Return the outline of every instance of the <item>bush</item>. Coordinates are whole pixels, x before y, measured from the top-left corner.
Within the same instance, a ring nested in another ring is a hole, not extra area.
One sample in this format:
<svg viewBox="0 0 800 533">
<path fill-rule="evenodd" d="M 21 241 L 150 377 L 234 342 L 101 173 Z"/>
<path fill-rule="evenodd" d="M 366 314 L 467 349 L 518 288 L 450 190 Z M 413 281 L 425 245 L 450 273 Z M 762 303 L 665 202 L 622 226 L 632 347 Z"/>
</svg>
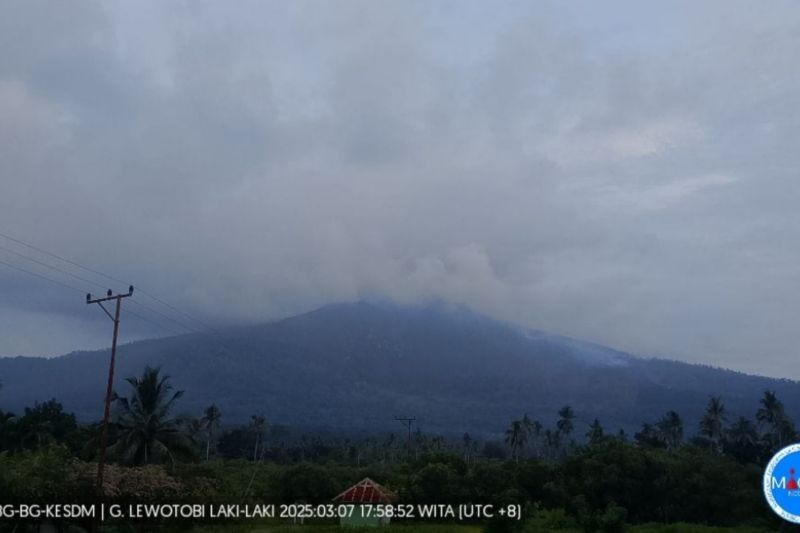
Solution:
<svg viewBox="0 0 800 533">
<path fill-rule="evenodd" d="M 531 516 L 525 523 L 524 529 L 525 533 L 534 533 L 550 531 L 575 530 L 579 527 L 574 518 L 567 514 L 566 510 L 562 508 L 552 509 L 540 509 L 537 505 L 531 514 Z"/>
<path fill-rule="evenodd" d="M 75 462 L 65 446 L 52 446 L 35 451 L 24 451 L 16 454 L 0 453 L 0 491 L 3 503 L 75 503 L 76 497 L 93 494 L 92 483 L 75 476 Z"/>
<path fill-rule="evenodd" d="M 610 503 L 604 512 L 599 516 L 598 521 L 599 530 L 605 533 L 621 533 L 626 530 L 626 526 L 627 510 L 624 508 L 611 503 Z"/>
</svg>

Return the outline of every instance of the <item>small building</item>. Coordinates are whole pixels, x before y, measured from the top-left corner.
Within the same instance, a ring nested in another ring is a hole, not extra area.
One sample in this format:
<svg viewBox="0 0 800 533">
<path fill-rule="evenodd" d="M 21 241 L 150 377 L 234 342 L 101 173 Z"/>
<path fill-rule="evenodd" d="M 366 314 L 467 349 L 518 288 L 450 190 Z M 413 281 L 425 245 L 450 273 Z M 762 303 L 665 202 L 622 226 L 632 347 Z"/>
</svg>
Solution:
<svg viewBox="0 0 800 533">
<path fill-rule="evenodd" d="M 355 506 L 351 516 L 341 516 L 340 525 L 351 527 L 355 526 L 374 527 L 389 525 L 390 517 L 381 516 L 373 507 L 372 513 L 367 507 L 371 505 L 382 505 L 391 504 L 397 501 L 397 495 L 369 478 L 365 478 L 333 498 L 333 502 L 337 504 L 351 504 Z"/>
</svg>

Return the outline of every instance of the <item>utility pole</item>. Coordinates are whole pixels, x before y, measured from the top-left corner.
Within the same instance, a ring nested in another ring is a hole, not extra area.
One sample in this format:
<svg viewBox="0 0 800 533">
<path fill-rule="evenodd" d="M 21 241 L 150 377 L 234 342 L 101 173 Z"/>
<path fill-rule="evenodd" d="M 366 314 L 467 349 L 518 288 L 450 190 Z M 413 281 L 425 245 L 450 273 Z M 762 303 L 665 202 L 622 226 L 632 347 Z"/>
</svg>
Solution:
<svg viewBox="0 0 800 533">
<path fill-rule="evenodd" d="M 395 417 L 395 420 L 400 421 L 407 429 L 407 435 L 408 461 L 410 464 L 412 455 L 411 432 L 412 424 L 416 419 L 412 417 Z"/>
<path fill-rule="evenodd" d="M 123 298 L 132 296 L 134 288 L 131 284 L 127 294 L 120 294 L 114 295 L 109 288 L 106 297 L 93 299 L 91 294 L 87 292 L 86 299 L 86 304 L 98 304 L 106 314 L 114 322 L 111 353 L 107 387 L 105 401 L 103 425 L 101 435 L 96 483 L 98 495 L 102 496 L 104 469 L 108 428 L 110 419 L 110 406 L 112 397 L 116 350 L 120 318 L 121 302 Z M 115 311 L 113 315 L 103 306 L 103 302 L 115 300 Z"/>
</svg>

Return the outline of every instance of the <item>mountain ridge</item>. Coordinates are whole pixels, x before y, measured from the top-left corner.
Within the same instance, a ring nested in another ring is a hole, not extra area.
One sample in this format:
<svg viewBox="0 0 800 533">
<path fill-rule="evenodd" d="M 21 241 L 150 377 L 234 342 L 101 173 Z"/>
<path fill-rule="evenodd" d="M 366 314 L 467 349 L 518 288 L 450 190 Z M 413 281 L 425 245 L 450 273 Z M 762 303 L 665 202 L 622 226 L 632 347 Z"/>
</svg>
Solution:
<svg viewBox="0 0 800 533">
<path fill-rule="evenodd" d="M 145 365 L 158 366 L 171 375 L 175 388 L 187 390 L 181 409 L 196 415 L 212 401 L 220 405 L 228 422 L 244 421 L 257 412 L 278 423 L 300 426 L 332 426 L 350 429 L 392 429 L 395 414 L 417 415 L 424 430 L 497 434 L 512 420 L 525 413 L 551 424 L 559 407 L 570 403 L 580 417 L 578 431 L 597 416 L 610 430 L 620 427 L 630 431 L 674 408 L 687 422 L 687 433 L 692 433 L 710 395 L 721 395 L 732 415 L 753 416 L 763 390 L 776 390 L 791 414 L 800 411 L 800 382 L 744 374 L 736 371 L 654 358 L 644 358 L 593 343 L 521 327 L 485 317 L 462 307 L 443 304 L 403 306 L 382 302 L 357 302 L 331 305 L 273 322 L 226 329 L 218 335 L 194 334 L 133 342 L 119 346 L 115 390 L 125 395 L 124 377 L 141 373 Z M 99 418 L 108 361 L 107 350 L 73 352 L 50 359 L 23 357 L 0 358 L 0 408 L 19 411 L 25 406 L 54 397 L 85 421 Z"/>
</svg>

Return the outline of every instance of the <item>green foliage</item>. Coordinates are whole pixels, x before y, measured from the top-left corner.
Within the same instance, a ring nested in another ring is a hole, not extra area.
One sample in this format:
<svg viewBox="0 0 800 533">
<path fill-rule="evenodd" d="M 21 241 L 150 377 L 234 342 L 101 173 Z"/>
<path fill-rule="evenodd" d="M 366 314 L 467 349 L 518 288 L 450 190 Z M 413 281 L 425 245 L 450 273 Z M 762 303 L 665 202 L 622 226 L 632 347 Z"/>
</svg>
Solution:
<svg viewBox="0 0 800 533">
<path fill-rule="evenodd" d="M 218 407 L 214 403 L 204 410 L 204 414 L 200 421 L 200 426 L 205 429 L 206 435 L 206 443 L 205 458 L 207 462 L 210 458 L 211 446 L 214 437 L 215 431 L 219 428 L 222 414 Z"/>
<path fill-rule="evenodd" d="M 575 415 L 572 407 L 567 405 L 561 408 L 558 412 L 559 418 L 557 422 L 557 429 L 560 434 L 567 436 L 571 435 L 574 429 L 574 423 Z"/>
<path fill-rule="evenodd" d="M 783 404 L 777 397 L 773 391 L 765 391 L 764 395 L 760 401 L 760 406 L 756 414 L 756 420 L 767 427 L 767 433 L 763 436 L 769 451 L 773 453 L 795 439 L 796 433 L 793 421 L 789 417 L 786 412 Z"/>
<path fill-rule="evenodd" d="M 259 501 L 280 502 L 281 494 L 276 478 L 281 475 L 283 468 L 273 464 L 263 463 L 254 466 L 251 461 L 242 460 L 221 460 L 211 461 L 203 465 L 203 470 L 210 473 L 209 477 L 215 479 L 219 492 L 227 501 L 244 502 L 254 502 Z M 185 468 L 180 468 L 177 472 L 185 472 Z"/>
<path fill-rule="evenodd" d="M 505 459 L 507 455 L 505 450 L 501 444 L 497 442 L 492 441 L 488 441 L 484 443 L 483 452 L 483 456 L 489 459 Z"/>
<path fill-rule="evenodd" d="M 48 446 L 53 443 L 64 442 L 70 434 L 76 431 L 78 426 L 74 415 L 63 410 L 63 406 L 54 399 L 41 403 L 36 403 L 33 408 L 25 408 L 23 416 L 17 418 L 11 413 L 0 412 L 0 441 L 1 449 L 18 450 L 32 450 Z"/>
<path fill-rule="evenodd" d="M 677 412 L 670 410 L 656 424 L 661 439 L 668 450 L 676 450 L 683 442 L 683 436 L 684 432 L 682 419 Z"/>
<path fill-rule="evenodd" d="M 621 533 L 625 531 L 627 527 L 626 521 L 627 515 L 627 510 L 611 502 L 606 505 L 605 509 L 594 509 L 589 506 L 583 495 L 578 495 L 573 503 L 575 509 L 576 521 L 581 528 L 587 533 L 599 532 L 608 533 Z"/>
<path fill-rule="evenodd" d="M 252 455 L 255 443 L 255 436 L 253 432 L 247 428 L 234 428 L 223 433 L 218 443 L 217 450 L 220 456 L 227 459 L 231 459 L 252 458 Z"/>
<path fill-rule="evenodd" d="M 754 424 L 749 420 L 744 417 L 739 417 L 726 432 L 723 442 L 723 450 L 738 461 L 744 464 L 755 463 L 761 454 L 761 443 Z"/>
<path fill-rule="evenodd" d="M 181 421 L 169 417 L 171 408 L 181 393 L 173 393 L 167 379 L 151 368 L 140 378 L 127 380 L 134 387 L 131 399 L 119 399 L 120 410 L 114 440 L 131 448 L 117 457 L 141 466 L 107 465 L 104 495 L 113 502 L 326 503 L 344 489 L 367 475 L 398 493 L 404 503 L 437 504 L 483 503 L 496 505 L 520 504 L 525 510 L 523 522 L 497 516 L 483 525 L 490 532 L 545 531 L 638 531 L 634 524 L 706 523 L 724 527 L 748 524 L 769 529 L 778 521 L 763 505 L 760 487 L 761 468 L 755 464 L 793 425 L 775 396 L 766 392 L 757 416 L 766 432 L 760 435 L 751 421 L 741 417 L 726 428 L 722 401 L 713 397 L 700 425 L 702 436 L 684 444 L 681 416 L 670 410 L 655 424 L 645 424 L 632 443 L 604 433 L 598 419 L 590 425 L 585 446 L 565 445 L 575 415 L 569 407 L 561 408 L 555 430 L 546 430 L 526 416 L 511 425 L 509 436 L 514 461 L 464 452 L 477 449 L 471 436 L 453 442 L 416 432 L 412 460 L 406 461 L 405 441 L 393 435 L 337 440 L 320 436 L 295 435 L 287 444 L 285 429 L 267 428 L 263 417 L 255 416 L 251 425 L 225 432 L 219 444 L 220 455 L 239 450 L 241 459 L 182 463 L 172 437 L 186 437 Z M 0 455 L 0 496 L 11 502 L 60 502 L 91 495 L 96 465 L 79 459 L 92 457 L 78 442 L 95 440 L 97 427 L 77 427 L 73 416 L 54 400 L 26 409 L 23 417 L 2 416 L 2 443 L 11 443 Z M 219 412 L 209 409 L 200 428 L 216 427 Z M 207 440 L 199 439 L 199 451 L 209 450 L 211 431 Z M 161 455 L 142 452 L 142 447 L 153 451 L 163 446 Z M 168 467 L 151 463 L 165 459 L 170 458 Z M 524 448 L 530 438 L 535 447 Z"/>
<path fill-rule="evenodd" d="M 529 500 L 553 505 L 557 505 L 566 498 L 557 490 L 552 490 L 557 486 L 563 486 L 559 481 L 561 474 L 558 465 L 540 461 L 530 460 L 519 464 L 517 468 L 509 469 L 504 475 L 511 475 L 515 477 L 516 486 L 526 494 Z"/>
<path fill-rule="evenodd" d="M 76 479 L 72 470 L 73 460 L 68 449 L 61 445 L 54 445 L 34 451 L 26 450 L 16 454 L 0 453 L 0 494 L 4 503 L 61 502 L 73 502 L 82 494 L 87 493 L 86 489 L 90 486 Z"/>
<path fill-rule="evenodd" d="M 337 483 L 334 473 L 328 468 L 318 465 L 305 463 L 290 467 L 283 471 L 281 475 L 275 478 L 277 482 L 277 490 L 280 494 L 282 502 L 302 502 L 314 504 L 327 503 L 344 488 L 345 484 Z"/>
<path fill-rule="evenodd" d="M 511 450 L 512 456 L 515 460 L 519 460 L 519 454 L 521 449 L 525 447 L 528 439 L 528 433 L 526 428 L 521 420 L 514 420 L 509 428 L 505 433 L 505 441 Z"/>
<path fill-rule="evenodd" d="M 596 417 L 593 422 L 590 426 L 589 430 L 586 434 L 586 440 L 589 445 L 596 445 L 602 442 L 605 437 L 604 430 L 602 426 Z"/>
<path fill-rule="evenodd" d="M 712 447 L 716 451 L 721 451 L 722 440 L 724 436 L 724 424 L 726 420 L 726 411 L 724 406 L 720 397 L 712 397 L 709 401 L 706 410 L 700 423 L 700 435 L 708 439 Z"/>
<path fill-rule="evenodd" d="M 488 520 L 484 528 L 484 533 L 514 533 L 521 532 L 524 526 L 524 522 L 515 518 L 510 517 L 495 513 L 493 517 Z M 510 488 L 495 496 L 492 500 L 496 506 L 503 507 L 514 504 L 518 504 L 525 500 L 521 492 L 514 488 Z"/>
<path fill-rule="evenodd" d="M 466 488 L 462 482 L 461 474 L 450 465 L 442 463 L 431 463 L 419 469 L 412 479 L 412 492 L 414 500 L 421 503 L 435 502 L 440 503 L 453 503 L 461 501 L 465 498 L 464 492 Z"/>
<path fill-rule="evenodd" d="M 117 412 L 115 424 L 115 442 L 110 448 L 112 456 L 124 464 L 139 465 L 164 462 L 174 463 L 176 458 L 192 456 L 194 450 L 187 428 L 182 426 L 181 420 L 170 418 L 170 412 L 176 401 L 183 395 L 183 391 L 172 392 L 169 376 L 159 376 L 159 370 L 147 367 L 140 378 L 132 377 L 126 380 L 132 388 L 131 398 L 115 397 Z"/>
<path fill-rule="evenodd" d="M 466 475 L 464 483 L 469 490 L 469 496 L 472 501 L 479 502 L 489 502 L 495 495 L 500 493 L 509 486 L 509 477 L 514 471 L 511 465 L 503 463 L 493 462 L 484 462 L 475 464 Z M 521 468 L 526 463 L 520 463 Z"/>
<path fill-rule="evenodd" d="M 0 450 L 9 450 L 13 448 L 15 444 L 17 417 L 11 412 L 0 410 Z"/>
<path fill-rule="evenodd" d="M 537 504 L 533 509 L 530 517 L 525 521 L 524 528 L 524 533 L 537 533 L 541 532 L 570 530 L 577 531 L 579 527 L 574 517 L 568 514 L 563 508 L 549 509 L 541 509 Z"/>
</svg>

